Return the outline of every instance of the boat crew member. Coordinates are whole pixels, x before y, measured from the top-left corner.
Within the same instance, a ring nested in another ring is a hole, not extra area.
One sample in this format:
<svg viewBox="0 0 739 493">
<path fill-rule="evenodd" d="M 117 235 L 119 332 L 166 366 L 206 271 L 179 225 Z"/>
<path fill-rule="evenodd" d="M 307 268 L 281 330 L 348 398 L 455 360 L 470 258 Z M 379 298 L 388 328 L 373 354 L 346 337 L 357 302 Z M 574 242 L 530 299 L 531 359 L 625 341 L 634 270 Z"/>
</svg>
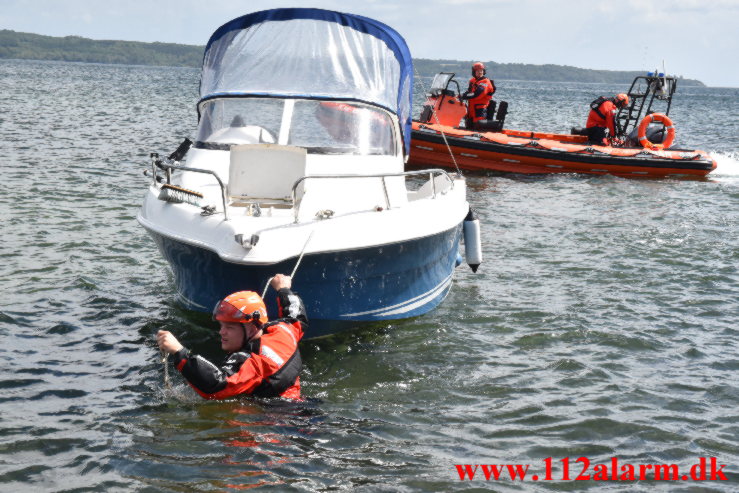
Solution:
<svg viewBox="0 0 739 493">
<path fill-rule="evenodd" d="M 586 129 L 589 143 L 601 145 L 608 145 L 606 130 L 610 131 L 608 135 L 612 138 L 616 138 L 616 117 L 618 110 L 627 106 L 629 102 L 629 97 L 625 94 L 621 93 L 611 98 L 599 97 L 590 104 L 591 110 L 586 125 Z"/>
<path fill-rule="evenodd" d="M 242 291 L 231 294 L 216 304 L 212 317 L 220 323 L 221 348 L 228 354 L 220 368 L 201 356 L 192 353 L 179 342 L 174 335 L 161 329 L 157 334 L 157 342 L 161 350 L 174 356 L 174 365 L 198 394 L 207 399 L 224 399 L 244 394 L 262 397 L 280 397 L 300 400 L 300 386 L 299 375 L 303 366 L 298 346 L 307 325 L 307 318 L 303 304 L 299 297 L 291 291 L 291 277 L 278 274 L 271 280 L 271 285 L 277 292 L 279 319 L 268 323 L 266 306 L 258 294 L 251 291 Z"/>
<path fill-rule="evenodd" d="M 486 119 L 488 106 L 496 90 L 494 82 L 486 77 L 486 68 L 482 62 L 477 62 L 472 65 L 472 78 L 470 78 L 467 92 L 461 95 L 461 99 L 468 101 L 467 105 L 466 126 L 472 129 L 476 127 L 478 123 Z"/>
</svg>

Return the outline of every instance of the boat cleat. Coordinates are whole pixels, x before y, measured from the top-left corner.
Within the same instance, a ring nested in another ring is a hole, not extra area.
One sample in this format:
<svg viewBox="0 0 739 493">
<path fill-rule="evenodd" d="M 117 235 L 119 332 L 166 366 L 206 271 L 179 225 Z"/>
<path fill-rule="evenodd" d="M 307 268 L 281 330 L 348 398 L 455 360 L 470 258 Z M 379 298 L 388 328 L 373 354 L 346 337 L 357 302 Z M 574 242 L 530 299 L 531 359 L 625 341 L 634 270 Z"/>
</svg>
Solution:
<svg viewBox="0 0 739 493">
<path fill-rule="evenodd" d="M 259 235 L 253 233 L 249 238 L 245 238 L 245 234 L 236 234 L 234 237 L 235 241 L 242 246 L 245 250 L 251 250 L 258 243 L 259 239 Z"/>
</svg>

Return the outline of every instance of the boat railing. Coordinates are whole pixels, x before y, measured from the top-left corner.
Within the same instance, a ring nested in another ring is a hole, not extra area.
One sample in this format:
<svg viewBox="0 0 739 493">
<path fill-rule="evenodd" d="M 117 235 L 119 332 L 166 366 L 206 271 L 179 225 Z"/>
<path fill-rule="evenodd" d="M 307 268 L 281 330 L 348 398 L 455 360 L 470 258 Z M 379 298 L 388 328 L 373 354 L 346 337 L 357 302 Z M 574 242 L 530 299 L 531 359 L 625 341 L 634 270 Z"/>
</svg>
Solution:
<svg viewBox="0 0 739 493">
<path fill-rule="evenodd" d="M 395 177 L 421 175 L 428 175 L 432 190 L 432 198 L 435 198 L 437 193 L 434 175 L 444 176 L 450 182 L 450 189 L 454 188 L 454 181 L 446 171 L 442 169 L 435 168 L 429 169 L 396 173 L 368 174 L 347 174 L 325 175 L 310 175 L 304 176 L 295 181 L 292 187 L 291 196 L 294 212 L 295 223 L 299 223 L 299 205 L 296 207 L 297 199 L 297 189 L 300 184 L 309 179 L 343 179 L 347 178 L 351 179 L 364 178 L 381 178 L 382 182 L 384 196 L 387 210 L 391 209 L 391 204 L 387 188 L 386 178 Z"/>
<path fill-rule="evenodd" d="M 391 204 L 388 192 L 386 179 L 393 177 L 419 176 L 428 175 L 432 190 L 431 198 L 436 198 L 437 193 L 435 175 L 442 176 L 450 183 L 450 189 L 454 188 L 454 181 L 446 171 L 438 168 L 430 169 L 392 173 L 370 174 L 346 174 L 324 175 L 310 175 L 304 176 L 295 181 L 291 190 L 291 199 L 295 222 L 298 223 L 299 211 L 299 204 L 297 207 L 297 189 L 300 184 L 309 179 L 338 179 L 381 178 L 386 206 L 387 210 L 391 209 Z M 152 172 L 154 184 L 158 183 L 156 169 L 158 167 L 166 172 L 167 183 L 169 184 L 171 179 L 171 170 L 178 170 L 212 175 L 217 181 L 220 188 L 225 220 L 229 220 L 227 203 L 228 203 L 226 187 L 216 171 L 174 164 L 165 163 L 156 157 L 152 156 Z"/>
<path fill-rule="evenodd" d="M 211 170 L 196 168 L 180 165 L 170 164 L 164 163 L 156 158 L 153 157 L 152 162 L 152 167 L 154 182 L 156 186 L 157 180 L 156 166 L 164 170 L 165 170 L 168 184 L 170 183 L 171 177 L 171 170 L 177 170 L 208 174 L 214 176 L 218 182 L 220 188 L 225 220 L 228 220 L 226 187 L 220 177 L 215 171 Z"/>
</svg>

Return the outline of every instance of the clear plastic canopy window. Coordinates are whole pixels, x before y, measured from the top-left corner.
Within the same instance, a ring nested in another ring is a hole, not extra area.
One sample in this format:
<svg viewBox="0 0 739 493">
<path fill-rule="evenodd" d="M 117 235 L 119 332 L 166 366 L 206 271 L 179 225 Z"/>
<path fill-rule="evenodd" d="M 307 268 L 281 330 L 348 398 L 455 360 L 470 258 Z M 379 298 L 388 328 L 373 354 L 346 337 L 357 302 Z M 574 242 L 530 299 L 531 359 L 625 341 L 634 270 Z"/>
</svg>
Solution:
<svg viewBox="0 0 739 493">
<path fill-rule="evenodd" d="M 397 155 L 392 120 L 384 110 L 359 103 L 341 103 L 313 100 L 285 100 L 274 98 L 215 98 L 202 103 L 200 120 L 197 140 L 205 145 L 214 144 L 236 145 L 240 144 L 275 143 L 305 147 L 310 153 L 327 154 L 384 155 Z M 292 104 L 291 117 L 285 118 L 284 104 Z"/>
<path fill-rule="evenodd" d="M 315 9 L 276 9 L 247 15 L 227 23 L 214 33 L 206 47 L 201 78 L 200 93 L 202 99 L 226 95 L 259 95 L 283 97 L 313 98 L 327 100 L 355 100 L 379 105 L 397 114 L 402 125 L 405 141 L 410 139 L 411 84 L 412 68 L 410 54 L 402 37 L 390 28 L 376 21 L 357 16 Z"/>
</svg>

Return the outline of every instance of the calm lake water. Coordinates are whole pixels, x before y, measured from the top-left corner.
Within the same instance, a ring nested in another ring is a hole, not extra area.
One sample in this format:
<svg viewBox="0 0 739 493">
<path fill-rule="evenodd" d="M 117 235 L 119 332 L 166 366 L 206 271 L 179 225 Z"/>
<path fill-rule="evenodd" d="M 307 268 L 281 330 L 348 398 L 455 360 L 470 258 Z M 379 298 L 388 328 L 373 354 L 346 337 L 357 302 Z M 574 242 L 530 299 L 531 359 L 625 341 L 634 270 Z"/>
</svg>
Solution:
<svg viewBox="0 0 739 493">
<path fill-rule="evenodd" d="M 173 370 L 173 388 L 163 388 L 163 367 L 153 339 L 157 329 L 168 329 L 210 358 L 220 357 L 210 317 L 181 309 L 165 262 L 135 217 L 148 183 L 142 174 L 150 151 L 170 152 L 195 129 L 198 70 L 187 69 L 0 60 L 2 169 L 0 280 L 0 491 L 222 491 L 260 486 L 266 491 L 586 491 L 738 491 L 739 481 L 739 89 L 679 87 L 673 111 L 680 144 L 714 152 L 720 168 L 705 181 L 630 180 L 605 176 L 468 175 L 469 199 L 482 218 L 485 261 L 477 275 L 460 266 L 449 298 L 427 316 L 303 343 L 305 404 L 254 401 L 206 402 L 197 397 Z M 584 123 L 588 103 L 598 95 L 625 91 L 626 86 L 498 81 L 498 98 L 510 101 L 509 126 L 559 132 Z M 702 457 L 716 457 L 728 481 L 628 482 L 573 481 L 583 466 L 578 457 L 590 459 L 589 475 L 597 464 L 677 464 L 681 475 Z M 455 464 L 530 464 L 527 480 L 485 481 L 481 469 L 473 481 L 460 481 Z M 531 481 L 532 473 L 543 479 L 545 458 L 552 457 L 553 481 Z M 570 458 L 570 481 L 561 481 L 564 458 Z"/>
</svg>

